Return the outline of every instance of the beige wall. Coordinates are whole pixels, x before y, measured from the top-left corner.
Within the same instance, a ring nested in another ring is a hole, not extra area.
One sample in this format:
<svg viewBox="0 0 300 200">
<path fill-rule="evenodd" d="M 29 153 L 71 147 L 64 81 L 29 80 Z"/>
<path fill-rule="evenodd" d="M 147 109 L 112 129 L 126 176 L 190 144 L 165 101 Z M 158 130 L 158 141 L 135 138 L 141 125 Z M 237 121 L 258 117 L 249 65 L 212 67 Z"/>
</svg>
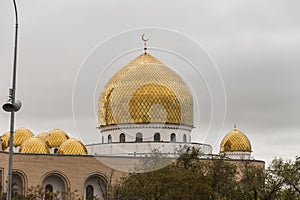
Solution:
<svg viewBox="0 0 300 200">
<path fill-rule="evenodd" d="M 112 185 L 127 173 L 116 170 L 114 170 L 108 166 L 111 166 L 121 170 L 128 170 L 134 166 L 138 165 L 139 159 L 135 158 L 117 157 L 104 157 L 98 158 L 88 155 L 83 156 L 71 155 L 60 155 L 54 154 L 50 155 L 36 154 L 14 154 L 13 159 L 13 171 L 23 175 L 25 179 L 25 190 L 31 186 L 41 185 L 44 178 L 50 173 L 58 174 L 66 179 L 67 185 L 71 190 L 71 191 L 78 190 L 77 194 L 83 197 L 85 191 L 84 184 L 88 177 L 94 174 L 103 176 L 109 181 L 112 173 Z M 8 159 L 8 152 L 0 152 L 0 169 L 3 169 L 2 183 L 5 183 L 7 179 Z M 244 162 L 249 162 L 253 165 L 260 166 L 264 168 L 265 164 L 263 161 L 251 160 L 247 161 L 237 160 L 229 160 L 227 161 L 237 165 L 239 169 L 244 166 Z M 6 184 L 3 190 L 6 191 Z M 107 163 L 107 166 L 102 163 Z"/>
<path fill-rule="evenodd" d="M 85 181 L 89 176 L 94 174 L 101 175 L 108 180 L 113 172 L 112 181 L 113 183 L 117 180 L 121 178 L 125 174 L 119 171 L 114 170 L 114 171 L 110 168 L 101 163 L 101 162 L 92 156 L 83 156 L 61 155 L 45 155 L 23 154 L 14 154 L 13 159 L 13 170 L 24 175 L 25 179 L 25 191 L 29 186 L 34 186 L 41 185 L 43 180 L 48 174 L 53 173 L 58 174 L 66 179 L 67 184 L 71 191 L 78 190 L 77 194 L 83 197 L 84 193 L 84 185 Z M 0 168 L 3 168 L 3 178 L 2 183 L 5 183 L 7 179 L 8 159 L 8 152 L 0 152 Z M 6 185 L 4 185 L 4 192 L 6 189 Z"/>
</svg>

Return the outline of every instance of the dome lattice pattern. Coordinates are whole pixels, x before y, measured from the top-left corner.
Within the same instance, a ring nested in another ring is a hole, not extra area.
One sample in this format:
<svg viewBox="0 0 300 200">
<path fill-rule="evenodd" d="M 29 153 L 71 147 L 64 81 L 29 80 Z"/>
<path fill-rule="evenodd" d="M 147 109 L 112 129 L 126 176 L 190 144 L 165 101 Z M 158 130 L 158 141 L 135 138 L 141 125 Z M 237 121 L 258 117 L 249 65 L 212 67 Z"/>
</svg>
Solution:
<svg viewBox="0 0 300 200">
<path fill-rule="evenodd" d="M 40 139 L 36 137 L 34 137 L 27 139 L 20 147 L 19 152 L 22 153 L 28 153 L 45 154 L 49 154 L 50 152 L 48 146 Z"/>
<path fill-rule="evenodd" d="M 112 77 L 105 87 L 98 100 L 99 127 L 117 124 L 138 123 L 149 123 L 153 122 L 158 123 L 183 124 L 193 126 L 193 99 L 188 88 L 181 78 L 177 74 L 155 58 L 148 54 L 142 54 L 124 67 Z"/>
<path fill-rule="evenodd" d="M 242 151 L 247 152 L 251 152 L 252 150 L 251 144 L 249 140 L 246 135 L 245 135 L 241 132 L 235 128 L 234 130 L 226 135 L 222 141 L 220 147 L 220 152 L 222 153 L 227 152 Z"/>
<path fill-rule="evenodd" d="M 15 130 L 14 135 L 13 146 L 17 147 L 18 146 L 22 145 L 22 143 L 26 141 L 28 139 L 34 136 L 34 135 L 31 131 L 27 129 L 22 127 L 23 128 L 19 128 Z"/>
<path fill-rule="evenodd" d="M 180 104 L 174 92 L 173 92 L 168 88 L 162 85 L 151 83 L 143 85 L 139 88 L 133 93 L 129 103 L 129 111 L 131 116 L 135 123 L 152 122 L 171 122 L 175 123 L 180 124 L 181 120 L 181 113 Z"/>
<path fill-rule="evenodd" d="M 43 132 L 39 133 L 36 137 L 44 141 L 49 135 L 49 132 Z"/>
<path fill-rule="evenodd" d="M 85 146 L 79 141 L 75 139 L 72 138 L 67 140 L 59 147 L 58 152 L 58 154 L 68 154 L 79 155 L 83 155 L 87 154 L 87 150 Z"/>
<path fill-rule="evenodd" d="M 4 150 L 8 148 L 9 144 L 10 132 L 8 132 L 4 133 L 1 137 L 2 143 L 2 150 Z"/>
<path fill-rule="evenodd" d="M 59 129 L 55 129 L 51 131 L 50 131 L 48 136 L 45 138 L 45 142 L 49 148 L 58 147 L 64 142 L 69 139 L 69 136 L 63 131 Z"/>
</svg>

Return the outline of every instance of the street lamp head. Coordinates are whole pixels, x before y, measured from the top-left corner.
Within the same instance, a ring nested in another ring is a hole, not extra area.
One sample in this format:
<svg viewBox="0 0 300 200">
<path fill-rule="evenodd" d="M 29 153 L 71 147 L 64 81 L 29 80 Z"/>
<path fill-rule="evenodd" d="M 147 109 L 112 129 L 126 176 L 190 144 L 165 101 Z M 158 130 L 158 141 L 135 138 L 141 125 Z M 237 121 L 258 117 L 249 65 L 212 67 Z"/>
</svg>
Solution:
<svg viewBox="0 0 300 200">
<path fill-rule="evenodd" d="M 4 111 L 9 112 L 18 112 L 16 111 L 20 110 L 22 103 L 21 105 L 21 101 L 17 100 L 13 103 L 9 101 L 4 104 L 3 105 L 2 107 Z"/>
</svg>

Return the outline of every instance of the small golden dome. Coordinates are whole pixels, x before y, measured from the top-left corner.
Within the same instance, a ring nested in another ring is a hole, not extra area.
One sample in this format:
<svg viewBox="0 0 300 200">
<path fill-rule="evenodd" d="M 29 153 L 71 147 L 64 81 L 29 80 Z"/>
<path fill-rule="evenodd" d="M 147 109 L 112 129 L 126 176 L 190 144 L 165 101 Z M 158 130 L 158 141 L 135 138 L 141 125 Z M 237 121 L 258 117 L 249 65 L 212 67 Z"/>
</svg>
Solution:
<svg viewBox="0 0 300 200">
<path fill-rule="evenodd" d="M 64 142 L 68 139 L 69 139 L 69 136 L 63 131 L 59 129 L 55 129 L 51 131 L 50 131 L 48 136 L 44 140 L 48 147 L 50 148 L 54 147 L 58 147 Z"/>
<path fill-rule="evenodd" d="M 50 152 L 48 147 L 45 143 L 45 142 L 41 140 L 42 139 L 35 137 L 34 137 L 27 139 L 20 147 L 19 152 L 22 153 L 27 153 L 44 154 L 49 154 Z"/>
<path fill-rule="evenodd" d="M 2 150 L 4 150 L 8 148 L 9 144 L 10 132 L 8 132 L 4 133 L 1 137 L 2 143 Z"/>
<path fill-rule="evenodd" d="M 48 138 L 49 132 L 42 132 L 40 133 L 35 137 L 39 138 L 44 141 L 47 136 Z"/>
<path fill-rule="evenodd" d="M 34 134 L 29 130 L 23 127 L 16 129 L 14 133 L 13 147 L 14 146 L 16 147 L 22 145 L 23 142 L 30 138 L 34 136 Z"/>
<path fill-rule="evenodd" d="M 102 127 L 116 124 L 139 123 L 159 123 L 182 124 L 193 126 L 193 98 L 187 86 L 179 75 L 155 58 L 147 53 L 143 53 L 120 70 L 108 81 L 98 100 L 98 108 L 99 126 Z"/>
<path fill-rule="evenodd" d="M 220 153 L 229 152 L 239 151 L 250 152 L 252 151 L 251 144 L 249 140 L 246 135 L 241 132 L 235 128 L 234 128 L 232 132 L 228 133 L 223 139 L 220 146 Z"/>
<path fill-rule="evenodd" d="M 79 141 L 73 138 L 67 140 L 59 147 L 58 152 L 58 154 L 70 154 L 79 155 L 83 155 L 87 154 L 87 150 L 85 146 Z"/>
</svg>

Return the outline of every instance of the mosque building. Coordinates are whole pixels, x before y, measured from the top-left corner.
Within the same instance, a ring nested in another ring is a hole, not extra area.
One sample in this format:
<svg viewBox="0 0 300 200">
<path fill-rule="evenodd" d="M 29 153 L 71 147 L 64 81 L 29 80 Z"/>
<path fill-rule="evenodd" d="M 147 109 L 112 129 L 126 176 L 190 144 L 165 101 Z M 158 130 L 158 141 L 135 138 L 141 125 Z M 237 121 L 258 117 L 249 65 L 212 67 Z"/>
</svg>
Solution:
<svg viewBox="0 0 300 200">
<path fill-rule="evenodd" d="M 98 128 L 103 140 L 95 144 L 84 144 L 79 140 L 69 137 L 67 133 L 59 129 L 34 135 L 29 129 L 21 128 L 15 129 L 13 144 L 14 148 L 13 165 L 13 186 L 15 191 L 24 194 L 33 186 L 40 186 L 46 191 L 77 191 L 78 195 L 88 199 L 92 196 L 96 196 L 101 199 L 106 199 L 108 183 L 117 181 L 133 167 L 132 163 L 137 163 L 138 158 L 150 154 L 155 150 L 172 159 L 176 158 L 178 149 L 187 146 L 199 148 L 203 157 L 208 159 L 212 154 L 212 147 L 208 144 L 198 143 L 191 141 L 191 132 L 194 127 L 194 101 L 188 87 L 179 75 L 160 61 L 148 53 L 145 48 L 145 52 L 126 65 L 113 76 L 107 83 L 99 96 L 98 103 Z M 252 149 L 250 141 L 247 136 L 234 127 L 233 131 L 226 135 L 220 145 L 220 156 L 238 162 L 244 160 L 250 160 L 264 165 L 263 161 L 254 160 L 251 156 Z M 1 136 L 2 144 L 0 155 L 0 180 L 1 192 L 5 192 L 8 167 L 8 157 L 9 131 Z"/>
</svg>

